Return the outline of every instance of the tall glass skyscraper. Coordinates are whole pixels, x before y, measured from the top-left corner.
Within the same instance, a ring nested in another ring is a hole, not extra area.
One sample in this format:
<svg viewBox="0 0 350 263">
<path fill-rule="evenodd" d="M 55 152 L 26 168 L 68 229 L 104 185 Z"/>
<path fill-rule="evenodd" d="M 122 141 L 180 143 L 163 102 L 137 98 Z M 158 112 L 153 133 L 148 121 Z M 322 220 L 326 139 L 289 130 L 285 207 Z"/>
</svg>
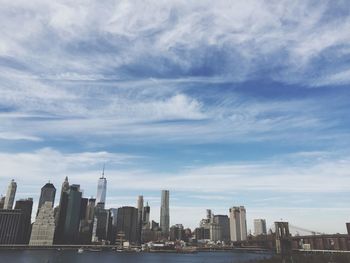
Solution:
<svg viewBox="0 0 350 263">
<path fill-rule="evenodd" d="M 101 203 L 103 208 L 105 207 L 106 196 L 107 182 L 106 178 L 104 176 L 104 170 L 103 168 L 103 172 L 101 177 L 99 178 L 98 183 L 97 189 L 96 204 Z"/>
<path fill-rule="evenodd" d="M 162 233 L 165 236 L 163 237 L 168 237 L 169 235 L 169 226 L 170 222 L 169 207 L 169 190 L 162 190 L 161 197 L 160 219 L 160 226 Z"/>
<path fill-rule="evenodd" d="M 13 207 L 15 197 L 17 186 L 16 182 L 12 179 L 8 187 L 8 188 L 5 199 L 4 204 L 4 209 L 12 209 Z"/>
</svg>

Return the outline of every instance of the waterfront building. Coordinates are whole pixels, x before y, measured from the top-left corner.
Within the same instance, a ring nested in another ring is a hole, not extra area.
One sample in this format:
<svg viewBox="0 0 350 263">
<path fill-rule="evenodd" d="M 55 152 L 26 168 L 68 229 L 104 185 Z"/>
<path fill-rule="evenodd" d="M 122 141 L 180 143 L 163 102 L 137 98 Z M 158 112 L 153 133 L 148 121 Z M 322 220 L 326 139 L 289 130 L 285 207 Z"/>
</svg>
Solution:
<svg viewBox="0 0 350 263">
<path fill-rule="evenodd" d="M 143 228 L 148 229 L 150 229 L 150 207 L 147 201 L 146 205 L 143 210 Z"/>
<path fill-rule="evenodd" d="M 127 206 L 123 206 L 125 207 L 118 208 L 117 227 L 116 226 L 117 234 L 121 233 L 125 235 L 125 240 L 130 242 L 131 243 L 137 243 L 139 240 L 137 231 L 138 209 L 134 207 Z"/>
<path fill-rule="evenodd" d="M 141 195 L 139 196 L 138 197 L 137 203 L 138 215 L 137 230 L 138 240 L 139 238 L 138 242 L 141 243 L 141 235 L 143 223 L 143 213 L 144 205 L 143 196 Z"/>
<path fill-rule="evenodd" d="M 78 185 L 74 184 L 70 186 L 68 194 L 68 201 L 67 205 L 66 216 L 64 226 L 64 233 L 63 231 L 64 239 L 65 243 L 70 244 L 75 244 L 78 242 L 79 234 L 80 212 L 81 205 L 82 193 L 80 190 L 80 185 Z"/>
<path fill-rule="evenodd" d="M 6 195 L 4 202 L 4 209 L 12 209 L 13 207 L 14 202 L 15 198 L 16 191 L 17 189 L 17 185 L 13 178 L 8 187 Z"/>
<path fill-rule="evenodd" d="M 20 231 L 20 227 L 22 215 L 22 211 L 21 210 L 13 209 L 15 210 L 9 209 L 1 209 L 0 212 L 0 244 L 15 244 L 17 240 L 19 231 Z"/>
<path fill-rule="evenodd" d="M 68 177 L 65 177 L 65 179 L 63 183 L 62 182 L 60 201 L 59 206 L 56 213 L 55 214 L 55 219 L 56 225 L 54 241 L 55 244 L 65 244 L 64 235 L 64 231 L 67 212 L 68 199 L 69 185 Z"/>
<path fill-rule="evenodd" d="M 32 231 L 30 240 L 29 245 L 34 246 L 50 246 L 53 244 L 55 229 L 55 225 L 54 210 L 52 207 L 52 203 L 50 202 L 45 202 L 41 207 L 32 228 Z"/>
<path fill-rule="evenodd" d="M 53 208 L 54 204 L 56 191 L 56 189 L 53 184 L 49 182 L 50 183 L 46 183 L 41 189 L 41 195 L 40 195 L 38 207 L 37 214 L 38 216 L 39 210 L 44 203 L 47 202 L 51 202 Z"/>
<path fill-rule="evenodd" d="M 4 209 L 5 197 L 6 196 L 1 196 L 0 199 L 0 209 Z"/>
<path fill-rule="evenodd" d="M 170 227 L 170 229 L 169 236 L 171 241 L 175 241 L 184 240 L 185 234 L 184 228 L 182 224 L 177 224 Z"/>
<path fill-rule="evenodd" d="M 226 215 L 214 215 L 212 218 L 213 223 L 218 224 L 220 227 L 220 238 L 219 240 L 227 242 L 231 241 L 230 240 L 230 226 L 229 217 Z"/>
<path fill-rule="evenodd" d="M 103 207 L 101 208 L 105 208 L 106 196 L 107 185 L 107 181 L 105 177 L 104 176 L 104 166 L 103 169 L 102 176 L 99 178 L 97 188 L 97 192 L 96 201 L 97 205 L 99 203 L 104 204 L 102 205 Z"/>
<path fill-rule="evenodd" d="M 22 214 L 18 233 L 16 243 L 19 244 L 28 244 L 30 239 L 32 225 L 31 224 L 31 219 L 33 203 L 33 199 L 31 198 L 27 198 L 29 199 L 25 199 L 17 200 L 15 204 L 15 210 L 20 210 Z"/>
<path fill-rule="evenodd" d="M 210 228 L 208 227 L 201 227 L 203 226 L 196 228 L 194 231 L 194 235 L 196 240 L 210 240 Z"/>
<path fill-rule="evenodd" d="M 95 210 L 95 214 L 93 226 L 92 237 L 92 242 L 97 242 L 106 243 L 106 241 L 110 241 L 114 238 L 111 236 L 112 226 L 112 214 L 110 210 L 103 209 L 102 207 L 97 206 Z"/>
<path fill-rule="evenodd" d="M 164 237 L 168 237 L 169 235 L 170 216 L 169 213 L 169 190 L 162 190 L 161 195 L 161 199 L 160 218 L 160 226 L 162 233 Z"/>
<path fill-rule="evenodd" d="M 247 232 L 246 215 L 246 211 L 243 205 L 239 207 L 234 207 L 230 208 L 229 212 L 230 214 L 230 233 L 231 241 L 243 241 L 247 239 Z"/>
<path fill-rule="evenodd" d="M 217 223 L 210 223 L 209 228 L 209 230 L 210 240 L 215 242 L 217 241 L 221 241 L 222 239 L 221 231 L 222 232 L 221 226 Z"/>
<path fill-rule="evenodd" d="M 265 235 L 267 234 L 266 221 L 265 219 L 254 219 L 254 235 L 257 236 L 261 235 Z"/>
</svg>

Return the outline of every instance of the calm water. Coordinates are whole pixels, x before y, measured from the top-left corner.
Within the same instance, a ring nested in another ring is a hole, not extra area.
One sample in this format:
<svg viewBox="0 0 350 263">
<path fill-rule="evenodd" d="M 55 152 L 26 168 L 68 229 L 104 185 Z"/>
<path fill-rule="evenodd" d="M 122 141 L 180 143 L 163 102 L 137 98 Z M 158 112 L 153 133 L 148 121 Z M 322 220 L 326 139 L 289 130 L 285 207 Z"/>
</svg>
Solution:
<svg viewBox="0 0 350 263">
<path fill-rule="evenodd" d="M 89 252 L 87 251 L 82 254 L 79 254 L 75 251 L 67 251 L 35 250 L 28 250 L 6 251 L 0 250 L 0 263 L 71 263 L 107 263 L 111 262 L 116 263 L 178 263 L 178 262 L 185 263 L 241 263 L 260 258 L 269 257 L 266 255 L 245 253 L 227 252 L 202 252 L 195 254 L 178 254 L 156 253 L 129 253 L 131 254 L 112 252 Z"/>
</svg>

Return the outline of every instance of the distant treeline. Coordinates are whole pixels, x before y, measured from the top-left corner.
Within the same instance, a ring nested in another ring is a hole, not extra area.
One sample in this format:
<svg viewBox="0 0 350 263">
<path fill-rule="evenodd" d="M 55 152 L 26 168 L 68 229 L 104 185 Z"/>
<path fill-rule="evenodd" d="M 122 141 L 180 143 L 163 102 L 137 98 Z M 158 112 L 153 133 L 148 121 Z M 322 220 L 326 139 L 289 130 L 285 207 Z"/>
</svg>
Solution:
<svg viewBox="0 0 350 263">
<path fill-rule="evenodd" d="M 293 255 L 291 259 L 286 260 L 286 262 L 291 263 L 349 263 L 350 261 L 350 255 L 346 254 L 332 254 L 334 255 L 329 254 L 325 254 L 323 255 Z M 281 257 L 277 256 L 274 256 L 274 257 L 266 259 L 262 259 L 258 261 L 256 260 L 249 261 L 249 263 L 280 263 L 282 262 Z"/>
</svg>

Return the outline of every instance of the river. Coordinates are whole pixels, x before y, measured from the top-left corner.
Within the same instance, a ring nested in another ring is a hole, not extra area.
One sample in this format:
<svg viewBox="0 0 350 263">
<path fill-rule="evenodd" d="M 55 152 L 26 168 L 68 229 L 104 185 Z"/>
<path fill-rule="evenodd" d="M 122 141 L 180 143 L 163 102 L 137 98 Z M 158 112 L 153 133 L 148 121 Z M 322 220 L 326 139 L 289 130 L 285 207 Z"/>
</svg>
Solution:
<svg viewBox="0 0 350 263">
<path fill-rule="evenodd" d="M 261 259 L 270 255 L 262 254 L 231 252 L 201 252 L 194 254 L 157 253 L 120 253 L 111 251 L 95 252 L 84 251 L 82 254 L 78 254 L 76 250 L 64 250 L 60 251 L 54 250 L 0 250 L 0 263 L 113 263 L 183 263 L 241 263 Z"/>
</svg>

